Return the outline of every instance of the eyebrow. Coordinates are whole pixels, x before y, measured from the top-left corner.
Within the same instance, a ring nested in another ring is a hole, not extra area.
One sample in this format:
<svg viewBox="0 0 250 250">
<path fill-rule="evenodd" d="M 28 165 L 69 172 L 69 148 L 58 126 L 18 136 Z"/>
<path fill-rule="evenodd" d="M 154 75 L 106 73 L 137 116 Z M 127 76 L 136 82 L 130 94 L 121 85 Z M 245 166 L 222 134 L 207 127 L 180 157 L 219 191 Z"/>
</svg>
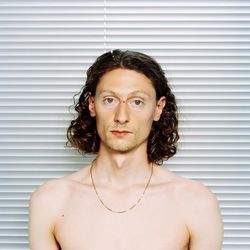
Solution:
<svg viewBox="0 0 250 250">
<path fill-rule="evenodd" d="M 130 93 L 129 92 L 129 96 L 139 94 L 143 94 L 149 97 L 151 96 L 146 92 L 143 90 L 137 90 L 135 91 L 134 91 Z M 107 92 L 108 93 L 119 96 L 119 93 L 117 93 L 111 90 L 104 90 L 100 92 L 100 95 Z"/>
</svg>

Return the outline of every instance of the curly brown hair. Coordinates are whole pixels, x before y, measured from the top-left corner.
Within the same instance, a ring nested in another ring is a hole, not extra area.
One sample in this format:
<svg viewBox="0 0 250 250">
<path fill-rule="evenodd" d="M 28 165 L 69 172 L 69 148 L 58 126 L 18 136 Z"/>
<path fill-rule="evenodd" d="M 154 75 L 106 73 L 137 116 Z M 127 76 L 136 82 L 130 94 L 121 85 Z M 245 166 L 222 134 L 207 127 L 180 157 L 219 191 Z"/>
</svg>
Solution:
<svg viewBox="0 0 250 250">
<path fill-rule="evenodd" d="M 75 105 L 75 109 L 78 114 L 78 117 L 72 121 L 67 131 L 67 139 L 66 146 L 77 148 L 80 153 L 89 154 L 87 153 L 94 154 L 98 153 L 100 145 L 100 139 L 96 127 L 96 121 L 95 117 L 91 117 L 90 114 L 88 105 L 90 96 L 95 96 L 97 86 L 101 78 L 104 74 L 117 68 L 121 68 L 133 70 L 143 74 L 150 79 L 156 92 L 156 97 L 158 101 L 164 95 L 166 98 L 166 104 L 164 108 L 159 121 L 153 121 L 151 131 L 148 138 L 147 149 L 148 161 L 158 164 L 162 164 L 163 160 L 167 160 L 175 154 L 177 149 L 177 142 L 179 138 L 178 129 L 178 115 L 175 97 L 170 88 L 164 72 L 158 63 L 151 57 L 142 53 L 128 50 L 124 51 L 120 50 L 114 50 L 105 53 L 98 57 L 92 66 L 87 71 L 87 77 L 86 82 L 78 94 L 80 94 L 78 101 Z"/>
</svg>

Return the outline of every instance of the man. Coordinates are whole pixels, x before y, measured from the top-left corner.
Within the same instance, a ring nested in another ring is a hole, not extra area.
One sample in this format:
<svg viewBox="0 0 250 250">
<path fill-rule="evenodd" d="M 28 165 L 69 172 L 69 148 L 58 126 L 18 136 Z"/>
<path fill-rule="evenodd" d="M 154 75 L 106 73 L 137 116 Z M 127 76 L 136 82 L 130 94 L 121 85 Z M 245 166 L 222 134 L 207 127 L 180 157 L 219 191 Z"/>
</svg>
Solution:
<svg viewBox="0 0 250 250">
<path fill-rule="evenodd" d="M 75 108 L 78 113 L 78 117 L 72 121 L 67 133 L 69 143 L 81 152 L 97 154 L 96 159 L 92 161 L 90 165 L 70 175 L 60 178 L 47 181 L 32 194 L 30 201 L 29 237 L 31 250 L 53 250 L 57 249 L 70 250 L 217 250 L 221 249 L 223 235 L 223 226 L 220 210 L 215 196 L 201 183 L 178 176 L 166 168 L 160 166 L 164 159 L 168 159 L 176 153 L 176 144 L 179 137 L 177 129 L 177 109 L 174 96 L 169 87 L 163 71 L 156 61 L 147 55 L 136 52 L 115 50 L 104 54 L 97 59 L 87 72 L 87 79 Z"/>
</svg>

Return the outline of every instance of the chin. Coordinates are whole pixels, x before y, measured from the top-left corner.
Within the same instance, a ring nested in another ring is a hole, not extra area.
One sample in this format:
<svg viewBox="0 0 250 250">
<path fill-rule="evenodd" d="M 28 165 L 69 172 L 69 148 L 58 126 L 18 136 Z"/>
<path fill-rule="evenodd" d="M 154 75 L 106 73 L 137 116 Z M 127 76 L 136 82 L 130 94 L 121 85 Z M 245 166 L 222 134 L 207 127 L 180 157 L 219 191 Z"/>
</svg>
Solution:
<svg viewBox="0 0 250 250">
<path fill-rule="evenodd" d="M 121 153 L 125 153 L 130 151 L 136 148 L 138 146 L 135 144 L 131 144 L 124 142 L 117 143 L 113 142 L 115 143 L 108 142 L 110 143 L 106 143 L 106 146 L 113 151 Z"/>
<path fill-rule="evenodd" d="M 117 146 L 119 145 L 114 146 L 116 145 L 107 145 L 109 149 L 111 149 L 113 151 L 121 153 L 125 153 L 131 151 L 133 148 L 134 150 L 134 147 L 130 147 L 125 145 L 121 146 L 122 145 Z"/>
<path fill-rule="evenodd" d="M 112 151 L 119 153 L 126 153 L 131 151 L 137 148 L 147 140 L 143 140 L 141 141 L 135 139 L 137 138 L 131 138 L 117 139 L 112 137 L 108 137 L 108 135 L 102 142 L 104 146 Z"/>
</svg>

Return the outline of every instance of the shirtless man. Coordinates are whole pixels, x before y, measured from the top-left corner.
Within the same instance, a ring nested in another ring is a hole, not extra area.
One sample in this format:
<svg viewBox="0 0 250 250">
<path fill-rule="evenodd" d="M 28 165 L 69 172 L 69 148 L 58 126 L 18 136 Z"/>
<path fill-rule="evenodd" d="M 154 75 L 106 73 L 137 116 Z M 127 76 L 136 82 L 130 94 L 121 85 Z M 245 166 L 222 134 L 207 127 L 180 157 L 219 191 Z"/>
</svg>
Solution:
<svg viewBox="0 0 250 250">
<path fill-rule="evenodd" d="M 176 144 L 179 137 L 177 129 L 178 122 L 175 98 L 171 91 L 161 68 L 151 57 L 137 52 L 116 50 L 102 54 L 87 72 L 87 80 L 76 107 L 78 114 L 77 120 L 72 121 L 67 133 L 70 145 L 85 153 L 92 153 L 98 156 L 89 165 L 74 173 L 64 177 L 47 181 L 32 194 L 30 201 L 29 240 L 31 250 L 195 250 L 221 250 L 223 235 L 223 225 L 218 202 L 212 192 L 199 182 L 182 177 L 177 175 L 161 165 L 164 159 L 168 159 L 176 153 Z"/>
</svg>

